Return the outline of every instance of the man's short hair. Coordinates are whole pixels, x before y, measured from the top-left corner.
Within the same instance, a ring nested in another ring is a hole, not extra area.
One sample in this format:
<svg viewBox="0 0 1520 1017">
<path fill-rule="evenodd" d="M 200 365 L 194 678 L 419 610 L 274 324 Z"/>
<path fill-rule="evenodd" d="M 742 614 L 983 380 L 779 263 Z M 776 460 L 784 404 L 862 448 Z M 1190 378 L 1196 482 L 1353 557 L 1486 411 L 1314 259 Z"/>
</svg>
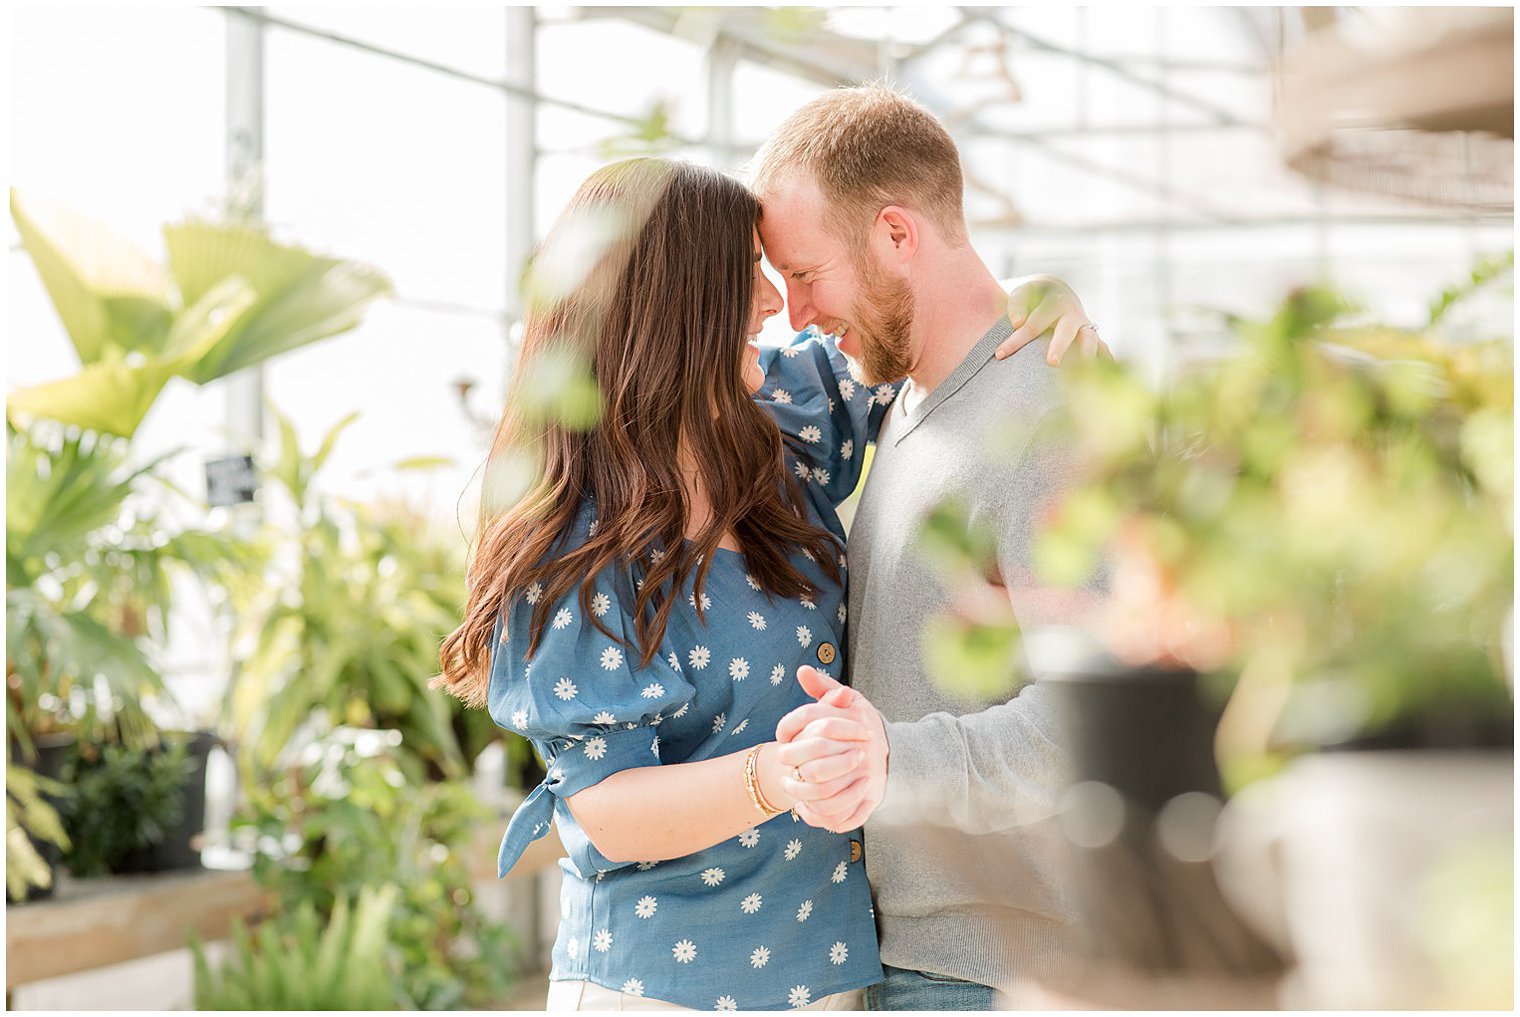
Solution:
<svg viewBox="0 0 1520 1017">
<path fill-rule="evenodd" d="M 963 204 L 963 179 L 958 151 L 948 132 L 932 114 L 906 96 L 880 83 L 836 89 L 806 104 L 788 118 L 759 151 L 753 163 L 752 187 L 761 197 L 789 172 L 801 168 L 814 178 L 829 206 L 830 227 L 843 239 L 853 245 L 862 243 L 881 208 L 894 203 L 927 215 L 950 244 L 962 243 L 966 237 Z"/>
</svg>

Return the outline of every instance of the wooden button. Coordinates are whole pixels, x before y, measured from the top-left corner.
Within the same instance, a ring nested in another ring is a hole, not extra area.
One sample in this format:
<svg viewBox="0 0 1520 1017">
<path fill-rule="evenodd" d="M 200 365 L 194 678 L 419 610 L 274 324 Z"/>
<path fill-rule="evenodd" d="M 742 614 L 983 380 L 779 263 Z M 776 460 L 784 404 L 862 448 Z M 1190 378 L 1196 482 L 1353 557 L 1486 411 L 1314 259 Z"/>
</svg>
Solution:
<svg viewBox="0 0 1520 1017">
<path fill-rule="evenodd" d="M 862 856 L 862 845 L 860 841 L 851 839 L 850 843 L 851 847 L 851 862 L 859 862 Z"/>
<path fill-rule="evenodd" d="M 831 664 L 835 661 L 837 654 L 835 647 L 831 643 L 825 642 L 819 645 L 817 652 L 817 656 L 820 662 L 826 665 Z"/>
</svg>

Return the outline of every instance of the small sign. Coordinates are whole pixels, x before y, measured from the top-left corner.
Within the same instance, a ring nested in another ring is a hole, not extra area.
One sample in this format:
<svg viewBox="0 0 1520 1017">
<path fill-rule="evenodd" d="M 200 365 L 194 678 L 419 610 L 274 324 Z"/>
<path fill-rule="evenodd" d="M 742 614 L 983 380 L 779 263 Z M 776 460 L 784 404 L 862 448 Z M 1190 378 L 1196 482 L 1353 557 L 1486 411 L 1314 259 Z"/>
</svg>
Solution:
<svg viewBox="0 0 1520 1017">
<path fill-rule="evenodd" d="M 258 480 L 252 456 L 247 455 L 233 455 L 206 461 L 207 498 L 211 507 L 224 507 L 253 502 L 258 488 Z"/>
</svg>

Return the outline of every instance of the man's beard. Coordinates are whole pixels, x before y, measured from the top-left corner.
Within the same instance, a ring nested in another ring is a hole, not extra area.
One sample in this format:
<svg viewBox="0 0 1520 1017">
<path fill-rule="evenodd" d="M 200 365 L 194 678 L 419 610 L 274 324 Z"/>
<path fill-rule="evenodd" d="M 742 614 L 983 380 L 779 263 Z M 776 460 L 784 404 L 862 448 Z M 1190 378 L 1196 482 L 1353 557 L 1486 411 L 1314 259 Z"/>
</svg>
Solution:
<svg viewBox="0 0 1520 1017">
<path fill-rule="evenodd" d="M 875 264 L 867 252 L 858 267 L 862 282 L 862 291 L 855 315 L 850 320 L 850 327 L 857 332 L 861 357 L 858 364 L 861 381 L 872 386 L 905 378 L 912 365 L 910 333 L 914 318 L 914 296 L 906 281 L 890 277 Z"/>
</svg>

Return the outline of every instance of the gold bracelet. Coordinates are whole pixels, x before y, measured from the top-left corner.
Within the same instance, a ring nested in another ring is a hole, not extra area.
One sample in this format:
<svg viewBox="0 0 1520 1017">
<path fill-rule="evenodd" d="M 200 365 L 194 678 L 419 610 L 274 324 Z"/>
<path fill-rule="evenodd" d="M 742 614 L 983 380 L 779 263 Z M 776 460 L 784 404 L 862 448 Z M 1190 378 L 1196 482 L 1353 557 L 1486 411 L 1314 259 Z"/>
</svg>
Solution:
<svg viewBox="0 0 1520 1017">
<path fill-rule="evenodd" d="M 785 810 L 778 809 L 773 806 L 765 799 L 757 773 L 757 758 L 762 746 L 756 745 L 748 752 L 745 762 L 745 785 L 750 798 L 756 809 L 769 818 Z"/>
</svg>

